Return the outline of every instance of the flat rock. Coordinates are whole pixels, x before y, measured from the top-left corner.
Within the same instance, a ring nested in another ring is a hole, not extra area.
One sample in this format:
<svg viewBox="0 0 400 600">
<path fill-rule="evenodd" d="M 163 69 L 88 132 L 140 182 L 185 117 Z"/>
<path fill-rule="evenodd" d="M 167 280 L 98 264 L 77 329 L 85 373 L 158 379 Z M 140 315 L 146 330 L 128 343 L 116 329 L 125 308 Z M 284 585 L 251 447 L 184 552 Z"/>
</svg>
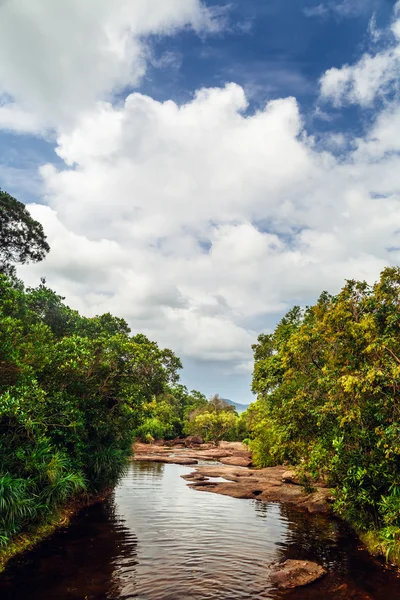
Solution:
<svg viewBox="0 0 400 600">
<path fill-rule="evenodd" d="M 224 464 L 218 464 L 198 466 L 192 474 L 184 476 L 197 490 L 211 492 L 236 498 L 257 499 L 268 502 L 283 502 L 292 504 L 311 513 L 328 513 L 332 511 L 332 492 L 328 487 L 323 488 L 318 482 L 314 491 L 309 493 L 300 485 L 293 470 L 287 465 L 257 469 L 249 468 L 251 461 L 251 455 L 243 444 L 235 443 L 221 442 L 220 447 L 212 447 L 208 444 L 204 444 L 193 450 L 186 448 L 170 447 L 137 443 L 134 447 L 135 456 L 133 460 L 185 465 L 197 465 L 199 461 L 217 461 Z M 215 478 L 221 478 L 225 481 L 212 482 L 206 481 L 208 477 Z M 184 442 L 178 439 L 173 442 Z"/>
<path fill-rule="evenodd" d="M 274 571 L 270 576 L 270 581 L 275 585 L 282 589 L 291 589 L 303 586 L 308 585 L 320 579 L 326 574 L 326 570 L 321 566 L 316 563 L 310 561 L 294 560 L 287 560 L 285 562 L 275 566 Z"/>
<path fill-rule="evenodd" d="M 192 458 L 188 458 L 176 456 L 177 457 L 170 456 L 156 455 L 152 454 L 148 455 L 140 454 L 133 457 L 133 460 L 138 461 L 146 461 L 150 462 L 170 464 L 185 465 L 194 465 L 199 464 L 197 460 Z"/>
<path fill-rule="evenodd" d="M 220 462 L 225 465 L 231 465 L 236 466 L 249 467 L 251 464 L 251 459 L 250 457 L 242 456 L 232 456 L 228 457 L 220 458 Z"/>
<path fill-rule="evenodd" d="M 207 483 L 197 482 L 199 483 L 190 484 L 189 486 L 199 491 L 203 491 L 212 492 L 228 496 L 239 499 L 254 499 L 256 496 L 252 487 L 237 486 L 237 484 L 228 482 L 216 483 L 218 482 L 211 482 Z"/>
<path fill-rule="evenodd" d="M 302 486 L 284 482 L 282 476 L 287 469 L 281 466 L 273 467 L 257 470 L 238 466 L 226 465 L 198 466 L 194 472 L 206 477 L 217 478 L 223 478 L 226 482 L 217 482 L 217 485 L 209 486 L 196 485 L 196 490 L 212 492 L 223 495 L 229 495 L 236 498 L 256 498 L 261 501 L 272 502 L 282 502 L 292 504 L 311 513 L 327 514 L 331 512 L 332 493 L 330 489 L 324 488 L 318 488 L 312 493 L 307 493 Z"/>
</svg>

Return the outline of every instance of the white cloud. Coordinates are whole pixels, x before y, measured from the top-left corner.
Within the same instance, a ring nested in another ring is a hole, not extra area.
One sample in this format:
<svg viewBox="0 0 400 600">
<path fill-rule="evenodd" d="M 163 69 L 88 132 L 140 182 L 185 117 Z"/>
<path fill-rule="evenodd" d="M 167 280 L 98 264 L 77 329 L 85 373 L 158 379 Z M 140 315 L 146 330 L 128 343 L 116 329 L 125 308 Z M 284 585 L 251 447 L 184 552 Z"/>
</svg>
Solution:
<svg viewBox="0 0 400 600">
<path fill-rule="evenodd" d="M 247 372 L 251 359 L 251 345 L 259 331 L 266 328 L 291 304 L 312 302 L 322 289 L 339 290 L 345 278 L 365 278 L 372 282 L 384 266 L 400 262 L 400 147 L 400 107 L 397 99 L 389 97 L 362 139 L 349 141 L 345 131 L 327 135 L 318 146 L 306 130 L 295 98 L 276 99 L 254 114 L 248 114 L 248 99 L 242 88 L 232 82 L 224 87 L 199 90 L 187 104 L 162 103 L 140 93 L 129 94 L 124 101 L 114 106 L 105 96 L 113 87 L 132 82 L 132 61 L 140 75 L 141 56 L 107 49 L 104 70 L 91 75 L 103 49 L 96 36 L 108 31 L 170 31 L 176 27 L 213 28 L 213 23 L 197 1 L 154 3 L 155 15 L 147 13 L 148 1 L 134 3 L 142 10 L 133 24 L 130 2 L 118 1 L 110 14 L 109 3 L 101 2 L 95 20 L 83 10 L 81 32 L 87 27 L 93 34 L 93 46 L 78 66 L 83 51 L 74 47 L 70 56 L 61 40 L 43 70 L 24 83 L 22 74 L 14 74 L 15 80 L 5 88 L 17 98 L 15 130 L 26 113 L 41 119 L 46 115 L 57 122 L 57 154 L 66 166 L 43 165 L 41 171 L 44 205 L 31 205 L 32 213 L 45 227 L 52 250 L 46 262 L 20 269 L 28 284 L 35 284 L 41 275 L 75 307 L 90 315 L 108 311 L 127 318 L 134 331 L 141 331 L 173 349 L 190 362 L 216 369 L 237 383 L 240 373 Z M 397 42 L 374 56 L 365 55 L 357 64 L 326 72 L 322 80 L 322 95 L 339 105 L 350 101 L 370 106 L 376 97 L 386 93 L 399 74 L 397 59 L 399 51 Z M 56 73 L 54 57 L 71 56 L 64 73 Z M 47 56 L 50 42 L 46 24 L 41 57 Z M 14 5 L 35 12 L 37 7 L 18 0 Z M 398 24 L 393 22 L 392 35 L 398 37 Z M 144 46 L 140 35 L 131 43 Z M 59 110 L 53 113 L 49 104 L 56 102 Z M 71 119 L 64 116 L 71 101 Z M 207 382 L 195 382 L 208 391 Z M 73 97 L 73 83 L 77 91 L 76 105 Z M 89 93 L 83 85 L 87 76 Z M 215 371 L 209 376 L 214 386 Z M 28 127 L 37 128 L 34 119 Z"/>
<path fill-rule="evenodd" d="M 243 89 L 233 83 L 224 88 L 200 90 L 190 103 L 180 106 L 170 101 L 163 104 L 141 94 L 131 94 L 121 108 L 102 103 L 71 130 L 59 135 L 57 152 L 70 168 L 63 170 L 47 165 L 42 170 L 47 206 L 32 206 L 33 214 L 44 223 L 53 250 L 45 263 L 23 269 L 28 281 L 45 273 L 51 284 L 88 315 L 109 311 L 126 317 L 133 327 L 172 347 L 181 355 L 203 361 L 221 362 L 224 372 L 239 373 L 247 368 L 259 324 L 296 302 L 311 301 L 322 289 L 337 290 L 347 276 L 374 279 L 385 265 L 399 258 L 388 249 L 399 246 L 400 214 L 400 158 L 386 155 L 389 148 L 396 148 L 396 137 L 388 125 L 391 116 L 382 114 L 366 138 L 357 142 L 355 149 L 345 162 L 326 151 L 319 151 L 304 131 L 297 103 L 293 98 L 269 102 L 263 110 L 249 116 L 244 111 L 247 105 Z M 330 141 L 336 148 L 346 142 L 340 134 Z M 400 117 L 396 116 L 396 131 L 400 131 Z"/>
<path fill-rule="evenodd" d="M 335 0 L 334 1 L 322 2 L 314 6 L 309 6 L 304 9 L 304 14 L 309 17 L 315 17 L 324 18 L 331 15 L 334 15 L 338 17 L 345 18 L 357 17 L 372 10 L 377 4 L 376 0 L 343 0 L 339 2 Z"/>
<path fill-rule="evenodd" d="M 23 110 L 19 106 L 12 102 L 8 102 L 3 104 L 0 103 L 0 129 L 11 131 L 18 133 L 23 133 L 40 134 L 44 132 L 45 128 L 44 122 L 33 114 Z"/>
<path fill-rule="evenodd" d="M 391 42 L 389 46 L 373 55 L 366 53 L 354 65 L 345 65 L 339 68 L 334 67 L 326 71 L 321 79 L 321 95 L 322 99 L 331 101 L 337 107 L 347 104 L 358 104 L 364 107 L 372 106 L 377 98 L 383 98 L 390 92 L 392 93 L 398 91 L 398 85 L 400 69 L 400 18 L 391 23 Z M 370 33 L 374 41 L 376 41 L 374 30 Z"/>
<path fill-rule="evenodd" d="M 91 108 L 94 101 L 111 95 L 113 91 L 138 84 L 146 69 L 147 60 L 152 58 L 145 37 L 154 34 L 171 35 L 181 28 L 190 27 L 198 32 L 217 31 L 220 26 L 211 9 L 207 9 L 199 0 L 113 0 L 56 0 L 12 0 L 0 5 L 0 91 L 12 97 L 19 108 L 12 104 L 9 108 L 3 107 L 0 118 L 0 126 L 35 133 L 39 121 L 44 129 L 49 123 L 56 127 L 61 123 L 71 123 L 83 111 Z"/>
</svg>

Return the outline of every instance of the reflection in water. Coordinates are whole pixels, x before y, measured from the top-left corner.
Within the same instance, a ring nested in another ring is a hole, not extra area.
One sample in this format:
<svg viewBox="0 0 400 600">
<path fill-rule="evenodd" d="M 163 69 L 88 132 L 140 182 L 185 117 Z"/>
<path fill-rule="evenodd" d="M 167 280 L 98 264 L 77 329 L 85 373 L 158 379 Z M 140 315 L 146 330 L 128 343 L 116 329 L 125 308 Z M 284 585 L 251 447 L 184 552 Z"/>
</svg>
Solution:
<svg viewBox="0 0 400 600">
<path fill-rule="evenodd" d="M 119 576 L 119 565 L 123 564 L 126 569 L 134 570 L 136 564 L 137 540 L 133 532 L 126 528 L 116 514 L 114 502 L 107 500 L 104 505 L 99 504 L 84 511 L 75 519 L 71 527 L 58 533 L 40 545 L 38 550 L 28 553 L 22 565 L 15 561 L 0 583 L 0 599 L 5 600 L 18 600 L 38 598 L 47 598 L 52 600 L 68 598 L 69 600 L 118 598 L 122 583 Z"/>
<path fill-rule="evenodd" d="M 364 551 L 357 548 L 357 541 L 340 522 L 310 516 L 283 505 L 241 500 L 191 490 L 179 476 L 189 471 L 186 467 L 153 463 L 133 463 L 111 500 L 86 510 L 77 517 L 69 528 L 58 533 L 24 558 L 14 562 L 0 581 L 0 600 L 118 600 L 122 599 L 159 600 L 210 599 L 221 600 L 269 598 L 276 599 L 284 596 L 268 584 L 268 574 L 271 563 L 287 558 L 316 560 L 330 571 L 325 579 L 309 587 L 288 592 L 284 597 L 295 600 L 329 600 L 343 598 L 385 600 L 400 598 L 400 582 L 395 576 L 370 559 Z"/>
</svg>

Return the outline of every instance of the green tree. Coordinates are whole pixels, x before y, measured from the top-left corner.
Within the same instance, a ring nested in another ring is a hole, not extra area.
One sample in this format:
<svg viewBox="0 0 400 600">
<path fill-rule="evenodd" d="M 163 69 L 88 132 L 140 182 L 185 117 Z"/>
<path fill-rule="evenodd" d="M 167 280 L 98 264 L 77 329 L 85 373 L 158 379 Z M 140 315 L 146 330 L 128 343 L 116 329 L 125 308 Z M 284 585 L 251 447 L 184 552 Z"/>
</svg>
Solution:
<svg viewBox="0 0 400 600">
<path fill-rule="evenodd" d="M 198 406 L 191 411 L 187 413 L 185 425 L 184 429 L 185 433 L 199 435 L 208 441 L 212 441 L 218 444 L 224 438 L 230 441 L 238 439 L 238 431 L 239 419 L 234 407 L 219 397 L 216 393 L 209 401 Z"/>
<path fill-rule="evenodd" d="M 227 437 L 232 437 L 232 434 L 235 435 L 238 421 L 237 415 L 231 411 L 212 411 L 199 414 L 187 423 L 187 433 L 192 434 L 199 435 L 207 441 L 213 441 L 218 445 L 220 441 Z"/>
<path fill-rule="evenodd" d="M 14 274 L 15 270 L 14 263 L 24 264 L 31 261 L 36 262 L 43 260 L 50 249 L 45 236 L 42 225 L 32 218 L 25 205 L 14 198 L 4 191 L 0 190 L 0 273 L 10 274 Z"/>
<path fill-rule="evenodd" d="M 315 305 L 304 310 L 295 308 L 280 322 L 273 334 L 260 337 L 254 348 L 255 362 L 252 388 L 258 395 L 257 402 L 251 408 L 250 426 L 255 463 L 262 466 L 287 460 L 316 477 L 324 477 L 337 490 L 336 511 L 361 528 L 383 528 L 384 532 L 400 539 L 400 415 L 398 401 L 400 373 L 400 268 L 388 268 L 383 271 L 379 282 L 372 286 L 362 281 L 349 280 L 336 297 L 323 292 Z"/>
<path fill-rule="evenodd" d="M 201 407 L 207 405 L 207 400 L 205 396 L 199 392 L 194 390 L 189 392 L 185 385 L 180 384 L 176 384 L 165 389 L 164 393 L 153 397 L 143 408 L 143 421 L 135 432 L 136 436 L 143 441 L 158 439 L 172 439 L 183 435 L 184 424 L 188 414 Z"/>
<path fill-rule="evenodd" d="M 65 305 L 62 298 L 46 287 L 43 281 L 38 288 L 25 290 L 0 274 L 0 543 L 6 544 L 21 531 L 50 517 L 56 509 L 84 490 L 95 493 L 114 485 L 123 471 L 131 453 L 134 431 L 143 421 L 147 405 L 157 397 L 163 398 L 178 382 L 181 363 L 170 349 L 162 349 L 142 334 L 131 336 L 126 322 L 108 314 L 88 319 Z"/>
</svg>

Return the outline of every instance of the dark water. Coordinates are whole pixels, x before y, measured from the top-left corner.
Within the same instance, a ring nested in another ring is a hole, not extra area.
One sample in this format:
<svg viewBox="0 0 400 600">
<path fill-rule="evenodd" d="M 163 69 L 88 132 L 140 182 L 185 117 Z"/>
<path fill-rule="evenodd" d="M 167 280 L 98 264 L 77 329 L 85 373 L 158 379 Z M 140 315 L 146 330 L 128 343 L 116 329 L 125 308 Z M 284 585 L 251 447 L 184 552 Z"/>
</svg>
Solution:
<svg viewBox="0 0 400 600">
<path fill-rule="evenodd" d="M 115 600 L 136 598 L 140 600 L 273 599 L 319 600 L 348 599 L 400 600 L 400 579 L 371 559 L 342 524 L 307 515 L 282 505 L 235 499 L 189 489 L 179 476 L 190 471 L 187 467 L 146 463 L 133 463 L 111 500 L 82 512 L 66 530 L 59 532 L 33 552 L 14 562 L 0 580 L 0 600 Z M 270 564 L 286 558 L 317 560 L 329 570 L 328 576 L 321 582 L 283 594 L 268 584 Z"/>
</svg>

